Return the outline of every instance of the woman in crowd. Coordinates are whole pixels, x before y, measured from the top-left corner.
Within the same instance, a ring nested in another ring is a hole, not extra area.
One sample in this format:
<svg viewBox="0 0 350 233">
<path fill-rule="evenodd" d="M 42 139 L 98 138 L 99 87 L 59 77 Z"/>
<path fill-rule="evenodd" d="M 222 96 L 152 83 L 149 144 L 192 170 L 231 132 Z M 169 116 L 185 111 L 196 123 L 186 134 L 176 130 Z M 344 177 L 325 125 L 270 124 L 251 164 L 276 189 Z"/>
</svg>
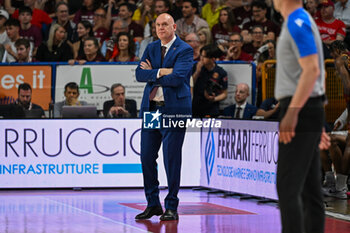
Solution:
<svg viewBox="0 0 350 233">
<path fill-rule="evenodd" d="M 84 64 L 87 62 L 101 62 L 106 61 L 100 50 L 99 44 L 98 40 L 94 37 L 87 37 L 84 41 L 84 52 L 83 56 L 79 56 L 75 59 L 69 60 L 69 64 L 72 65 L 76 63 L 74 62 L 78 62 L 80 64 Z"/>
<path fill-rule="evenodd" d="M 233 13 L 231 9 L 227 7 L 224 8 L 220 10 L 219 22 L 213 26 L 212 30 L 212 34 L 213 40 L 217 43 L 221 50 L 226 50 L 222 48 L 224 48 L 228 47 L 229 36 L 234 32 L 236 32 L 240 33 L 240 28 L 236 25 L 236 21 Z"/>
<path fill-rule="evenodd" d="M 93 28 L 91 23 L 87 21 L 82 21 L 78 23 L 77 27 L 77 31 L 79 39 L 78 41 L 73 44 L 73 52 L 74 58 L 80 57 L 84 55 L 84 40 L 88 37 L 93 37 L 94 35 Z"/>
<path fill-rule="evenodd" d="M 142 0 L 141 6 L 136 9 L 133 15 L 132 20 L 139 24 L 143 27 L 150 21 L 156 18 L 158 16 L 155 14 L 154 5 L 154 1 L 152 0 Z"/>
<path fill-rule="evenodd" d="M 111 61 L 124 62 L 128 62 L 137 61 L 140 59 L 139 58 L 135 56 L 135 43 L 131 35 L 127 32 L 119 32 L 117 36 L 117 47 L 119 51 L 118 55 L 113 59 L 109 60 Z"/>
<path fill-rule="evenodd" d="M 38 48 L 36 56 L 36 60 L 40 61 L 41 62 L 65 62 L 73 58 L 73 53 L 71 48 L 72 47 L 68 45 L 67 40 L 66 41 L 67 36 L 65 28 L 58 24 L 55 24 L 51 26 L 48 39 L 47 42 L 43 42 Z"/>
<path fill-rule="evenodd" d="M 198 29 L 197 34 L 199 38 L 200 46 L 200 48 L 204 47 L 206 45 L 212 44 L 213 42 L 212 35 L 210 29 L 206 27 L 201 27 L 203 28 Z"/>
</svg>

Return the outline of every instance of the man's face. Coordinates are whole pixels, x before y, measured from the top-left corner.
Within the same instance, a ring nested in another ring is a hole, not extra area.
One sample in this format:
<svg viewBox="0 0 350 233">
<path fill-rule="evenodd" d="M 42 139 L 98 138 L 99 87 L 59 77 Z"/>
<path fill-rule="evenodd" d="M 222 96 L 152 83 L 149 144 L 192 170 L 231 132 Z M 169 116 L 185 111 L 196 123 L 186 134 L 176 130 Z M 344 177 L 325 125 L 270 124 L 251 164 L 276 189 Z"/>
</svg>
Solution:
<svg viewBox="0 0 350 233">
<path fill-rule="evenodd" d="M 23 13 L 19 14 L 19 18 L 18 16 L 19 21 L 23 24 L 26 24 L 30 23 L 31 19 L 32 19 L 32 15 L 28 12 L 21 12 Z"/>
<path fill-rule="evenodd" d="M 210 66 L 214 63 L 213 59 L 206 56 L 206 52 L 204 51 L 202 51 L 200 55 L 200 60 L 203 64 L 205 67 L 209 67 Z"/>
<path fill-rule="evenodd" d="M 103 21 L 106 17 L 106 12 L 102 9 L 97 9 L 94 13 L 93 19 L 94 17 L 94 23 L 96 24 L 98 22 L 103 22 Z"/>
<path fill-rule="evenodd" d="M 87 55 L 95 55 L 97 52 L 99 48 L 95 46 L 97 45 L 94 44 L 94 41 L 90 40 L 86 40 L 84 43 L 84 53 Z"/>
<path fill-rule="evenodd" d="M 67 89 L 64 93 L 65 98 L 66 96 L 66 101 L 69 103 L 75 103 L 77 100 L 79 96 L 79 93 L 77 89 L 67 87 Z"/>
<path fill-rule="evenodd" d="M 118 20 L 114 22 L 112 29 L 112 35 L 114 36 L 118 36 L 116 35 L 120 32 L 127 32 L 128 30 L 128 28 L 126 27 L 123 28 L 123 24 L 122 21 Z"/>
<path fill-rule="evenodd" d="M 28 60 L 28 59 L 30 48 L 27 48 L 23 45 L 21 45 L 17 47 L 16 46 L 17 52 L 18 61 L 20 61 L 24 62 Z"/>
<path fill-rule="evenodd" d="M 238 84 L 235 92 L 235 100 L 237 104 L 243 104 L 246 100 L 249 95 L 248 90 L 246 86 L 241 84 Z"/>
<path fill-rule="evenodd" d="M 31 90 L 24 90 L 20 89 L 18 95 L 18 100 L 21 105 L 27 108 L 29 105 L 31 101 L 31 97 L 32 95 Z"/>
<path fill-rule="evenodd" d="M 159 15 L 163 13 L 165 13 L 169 10 L 165 5 L 164 1 L 156 1 L 155 4 L 155 12 L 158 16 Z"/>
<path fill-rule="evenodd" d="M 198 48 L 199 46 L 199 42 L 195 35 L 193 34 L 189 34 L 185 37 L 185 41 L 194 49 Z"/>
<path fill-rule="evenodd" d="M 64 22 L 68 21 L 69 17 L 69 12 L 68 7 L 64 5 L 60 5 L 57 9 L 56 14 L 58 21 Z"/>
<path fill-rule="evenodd" d="M 230 48 L 232 46 L 234 50 L 237 50 L 242 48 L 243 44 L 239 35 L 231 35 L 230 37 L 229 44 Z"/>
<path fill-rule="evenodd" d="M 195 14 L 195 9 L 192 7 L 190 2 L 183 2 L 182 7 L 182 13 L 184 18 L 189 18 Z"/>
<path fill-rule="evenodd" d="M 333 6 L 323 6 L 322 4 L 321 9 L 321 15 L 322 19 L 331 19 L 335 16 L 333 16 L 334 10 Z"/>
<path fill-rule="evenodd" d="M 263 39 L 263 30 L 260 28 L 254 28 L 252 32 L 252 37 L 253 41 L 256 41 L 261 42 Z"/>
<path fill-rule="evenodd" d="M 17 37 L 19 34 L 19 27 L 18 27 L 11 25 L 10 26 L 6 26 L 6 31 L 8 36 L 11 40 L 17 38 Z"/>
<path fill-rule="evenodd" d="M 308 0 L 306 4 L 306 8 L 308 11 L 315 12 L 313 11 L 317 10 L 317 5 L 315 0 Z"/>
<path fill-rule="evenodd" d="M 111 96 L 114 101 L 115 105 L 119 106 L 123 106 L 125 103 L 125 91 L 123 87 L 120 86 L 115 88 L 114 89 L 111 95 Z"/>
<path fill-rule="evenodd" d="M 156 23 L 156 29 L 158 38 L 163 42 L 165 42 L 167 43 L 174 37 L 176 29 L 176 25 L 174 22 L 174 21 L 170 15 L 166 14 L 162 14 L 157 18 Z"/>
<path fill-rule="evenodd" d="M 129 11 L 127 7 L 127 6 L 124 5 L 119 8 L 119 13 L 118 15 L 121 19 L 126 20 L 131 17 L 132 13 L 130 12 Z"/>
<path fill-rule="evenodd" d="M 263 22 L 265 20 L 266 10 L 267 9 L 262 9 L 254 6 L 252 9 L 253 19 L 257 22 Z"/>
</svg>

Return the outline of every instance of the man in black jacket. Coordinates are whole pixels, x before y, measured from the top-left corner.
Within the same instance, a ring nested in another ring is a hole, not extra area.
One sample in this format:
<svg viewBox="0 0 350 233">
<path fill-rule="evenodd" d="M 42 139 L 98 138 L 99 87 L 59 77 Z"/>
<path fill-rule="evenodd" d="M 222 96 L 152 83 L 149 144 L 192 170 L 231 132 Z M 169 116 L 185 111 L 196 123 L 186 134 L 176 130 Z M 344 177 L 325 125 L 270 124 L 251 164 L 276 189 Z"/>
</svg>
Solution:
<svg viewBox="0 0 350 233">
<path fill-rule="evenodd" d="M 103 109 L 103 111 L 104 117 L 115 118 L 136 118 L 137 116 L 136 101 L 131 99 L 125 99 L 125 88 L 122 84 L 118 83 L 117 84 L 113 84 L 111 87 L 111 96 L 113 100 L 108 101 L 104 102 Z"/>
</svg>

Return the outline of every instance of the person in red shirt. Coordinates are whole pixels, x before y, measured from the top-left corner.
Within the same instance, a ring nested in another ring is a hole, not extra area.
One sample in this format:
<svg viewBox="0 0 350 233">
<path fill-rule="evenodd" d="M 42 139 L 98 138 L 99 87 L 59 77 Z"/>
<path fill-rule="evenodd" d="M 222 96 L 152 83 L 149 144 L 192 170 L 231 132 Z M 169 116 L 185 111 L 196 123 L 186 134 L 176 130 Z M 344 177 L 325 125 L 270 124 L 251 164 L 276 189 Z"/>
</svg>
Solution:
<svg viewBox="0 0 350 233">
<path fill-rule="evenodd" d="M 36 26 L 40 28 L 41 29 L 43 25 L 43 24 L 47 25 L 51 24 L 52 20 L 46 12 L 42 10 L 35 8 L 35 4 L 36 0 L 24 0 L 24 6 L 31 8 L 32 12 L 32 17 L 31 24 Z M 11 2 L 10 0 L 5 0 L 5 7 L 10 14 L 11 12 L 13 18 L 17 19 L 19 15 L 19 10 L 12 7 Z"/>
<path fill-rule="evenodd" d="M 232 60 L 247 61 L 253 61 L 253 57 L 242 50 L 243 42 L 243 37 L 238 33 L 233 33 L 230 37 L 229 43 L 229 47 L 227 51 L 227 54 L 225 60 L 232 61 Z"/>
<path fill-rule="evenodd" d="M 346 28 L 344 22 L 335 18 L 334 15 L 334 3 L 330 0 L 325 0 L 320 3 L 321 9 L 321 17 L 317 19 L 315 21 L 318 27 L 323 43 L 330 45 L 333 41 L 338 40 L 339 40 L 343 41 L 345 37 L 346 34 L 345 29 Z"/>
</svg>

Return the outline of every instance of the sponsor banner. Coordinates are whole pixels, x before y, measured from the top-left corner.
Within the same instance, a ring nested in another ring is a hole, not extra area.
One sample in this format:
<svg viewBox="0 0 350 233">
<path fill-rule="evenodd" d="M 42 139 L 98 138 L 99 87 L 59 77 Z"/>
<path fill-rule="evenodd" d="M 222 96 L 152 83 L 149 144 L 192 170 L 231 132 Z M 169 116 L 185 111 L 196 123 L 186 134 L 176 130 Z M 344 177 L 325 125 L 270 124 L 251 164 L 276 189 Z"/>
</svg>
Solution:
<svg viewBox="0 0 350 233">
<path fill-rule="evenodd" d="M 69 82 L 76 82 L 80 88 L 80 95 L 79 99 L 87 102 L 96 106 L 98 110 L 102 110 L 104 101 L 111 100 L 110 86 L 116 83 L 120 83 L 124 85 L 126 89 L 126 93 L 125 94 L 126 98 L 133 99 L 137 102 L 137 109 L 140 109 L 140 106 L 143 94 L 145 83 L 137 82 L 135 74 L 136 65 L 87 65 L 79 66 L 61 65 L 57 67 L 56 75 L 55 98 L 55 102 L 61 101 L 65 99 L 64 94 L 64 86 Z"/>
<path fill-rule="evenodd" d="M 142 123 L 140 119 L 115 120 L 111 119 L 85 120 L 72 120 L 57 119 L 53 120 L 0 120 L 0 188 L 7 188 L 81 187 L 143 187 L 143 181 L 140 157 L 140 135 Z M 181 186 L 199 186 L 200 174 L 200 147 L 195 145 L 200 145 L 200 133 L 186 133 L 183 151 L 181 181 Z M 160 186 L 167 186 L 162 153 L 160 149 L 158 162 Z"/>
<path fill-rule="evenodd" d="M 32 102 L 41 106 L 44 110 L 48 110 L 49 104 L 51 100 L 51 84 L 52 76 L 51 78 L 52 70 L 51 66 L 14 66 L 0 66 L 0 104 L 8 104 L 13 102 L 17 99 L 18 95 L 18 86 L 22 83 L 29 83 L 32 88 Z"/>
<path fill-rule="evenodd" d="M 63 65 L 57 66 L 55 94 L 55 102 L 64 100 L 64 87 L 67 82 L 76 82 L 80 87 L 80 100 L 84 100 L 91 104 L 95 105 L 100 111 L 103 107 L 103 103 L 107 100 L 111 100 L 110 91 L 111 84 L 120 83 L 126 87 L 126 98 L 134 99 L 137 103 L 137 109 L 140 109 L 145 83 L 136 82 L 135 71 L 137 65 L 133 64 L 131 65 L 91 65 L 75 66 Z M 250 88 L 250 95 L 248 98 L 248 103 L 253 103 L 253 90 L 252 86 L 254 81 L 252 78 L 254 70 L 252 64 L 232 64 L 226 62 L 222 64 L 218 62 L 228 73 L 228 98 L 222 102 L 220 106 L 222 108 L 235 103 L 234 99 L 235 85 L 243 82 L 248 84 Z"/>
<path fill-rule="evenodd" d="M 269 198 L 277 200 L 276 181 L 276 173 L 278 153 L 278 122 L 254 121 L 232 120 L 222 120 L 222 127 L 218 129 L 208 128 L 203 128 L 201 138 L 201 186 L 234 192 Z"/>
</svg>

